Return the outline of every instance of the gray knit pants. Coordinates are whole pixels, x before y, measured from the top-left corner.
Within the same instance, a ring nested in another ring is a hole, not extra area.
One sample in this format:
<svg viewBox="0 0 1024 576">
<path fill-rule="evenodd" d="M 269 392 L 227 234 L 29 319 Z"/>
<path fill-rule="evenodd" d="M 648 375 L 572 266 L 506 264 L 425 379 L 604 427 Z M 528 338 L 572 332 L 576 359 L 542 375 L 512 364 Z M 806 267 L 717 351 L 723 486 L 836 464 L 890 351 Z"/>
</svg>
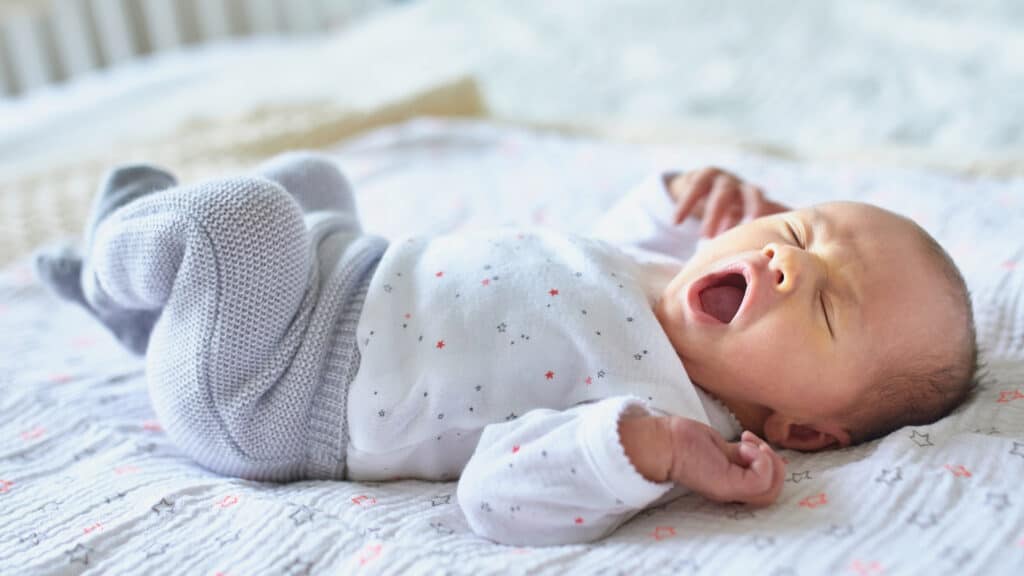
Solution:
<svg viewBox="0 0 1024 576">
<path fill-rule="evenodd" d="M 147 375 L 152 403 L 165 430 L 182 451 L 207 468 L 223 474 L 261 480 L 343 479 L 345 471 L 347 387 L 360 364 L 354 333 L 370 278 L 387 244 L 383 239 L 363 234 L 346 181 L 329 160 L 308 153 L 282 156 L 260 167 L 257 176 L 219 179 L 189 186 L 172 187 L 135 198 L 99 221 L 91 237 L 80 278 L 86 301 L 132 313 L 159 313 L 145 349 Z M 119 176 L 129 186 L 135 176 Z M 146 167 L 130 168 L 145 176 Z"/>
</svg>

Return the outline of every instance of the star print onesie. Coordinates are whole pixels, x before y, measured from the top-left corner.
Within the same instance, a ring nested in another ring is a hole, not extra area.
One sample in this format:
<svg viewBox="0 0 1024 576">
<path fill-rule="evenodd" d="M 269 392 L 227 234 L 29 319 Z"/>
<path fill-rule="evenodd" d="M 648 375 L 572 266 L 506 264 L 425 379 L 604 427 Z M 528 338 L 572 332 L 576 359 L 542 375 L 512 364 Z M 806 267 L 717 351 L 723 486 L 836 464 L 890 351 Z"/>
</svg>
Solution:
<svg viewBox="0 0 1024 576">
<path fill-rule="evenodd" d="M 348 478 L 370 480 L 410 477 L 459 480 L 457 498 L 474 532 L 503 543 L 543 545 L 589 541 L 602 537 L 651 503 L 680 495 L 671 483 L 653 484 L 634 470 L 618 440 L 618 420 L 648 414 L 674 414 L 711 424 L 726 438 L 738 437 L 739 426 L 726 409 L 689 382 L 676 353 L 652 311 L 657 298 L 698 244 L 697 225 L 674 226 L 668 221 L 674 209 L 660 176 L 649 179 L 627 196 L 601 221 L 594 236 L 584 238 L 543 231 L 508 230 L 464 232 L 433 238 L 410 238 L 396 241 L 383 256 L 370 285 L 357 331 L 361 365 L 348 393 Z"/>
<path fill-rule="evenodd" d="M 121 168 L 109 176 L 93 208 L 82 256 L 69 248 L 37 254 L 36 273 L 60 296 L 84 306 L 132 351 L 146 354 L 150 397 L 166 432 L 185 453 L 214 472 L 256 479 L 282 481 L 310 478 L 381 480 L 400 478 L 459 479 L 458 502 L 475 532 L 503 543 L 544 545 L 589 541 L 605 536 L 644 507 L 679 496 L 681 489 L 647 481 L 631 466 L 617 437 L 618 420 L 646 414 L 674 414 L 708 423 L 730 440 L 739 434 L 738 424 L 723 406 L 692 385 L 651 310 L 659 294 L 697 244 L 696 226 L 672 227 L 667 218 L 673 212 L 661 177 L 653 177 L 624 198 L 588 238 L 535 230 L 479 231 L 387 242 L 362 232 L 346 180 L 329 159 L 309 154 L 287 154 L 258 167 L 255 176 L 226 178 L 180 187 L 168 173 L 144 165 Z"/>
</svg>

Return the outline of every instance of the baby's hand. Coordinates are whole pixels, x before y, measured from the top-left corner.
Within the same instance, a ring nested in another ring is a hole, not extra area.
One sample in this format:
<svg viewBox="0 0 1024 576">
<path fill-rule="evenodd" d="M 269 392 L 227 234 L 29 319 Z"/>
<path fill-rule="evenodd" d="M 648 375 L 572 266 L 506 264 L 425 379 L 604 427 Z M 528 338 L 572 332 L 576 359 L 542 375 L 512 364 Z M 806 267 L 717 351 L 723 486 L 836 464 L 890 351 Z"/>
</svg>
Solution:
<svg viewBox="0 0 1024 576">
<path fill-rule="evenodd" d="M 769 445 L 750 431 L 743 431 L 740 442 L 726 443 L 718 432 L 708 426 L 694 420 L 674 417 L 670 425 L 673 443 L 673 464 L 670 473 L 670 479 L 712 500 L 720 502 L 740 502 L 758 506 L 766 506 L 774 502 L 780 494 L 784 480 L 785 464 Z"/>
<path fill-rule="evenodd" d="M 713 167 L 708 167 L 675 176 L 667 185 L 670 194 L 676 204 L 676 210 L 673 222 L 678 225 L 691 215 L 702 220 L 702 235 L 711 238 L 735 226 L 743 220 L 749 220 L 762 216 L 787 211 L 787 207 L 765 198 L 763 190 L 759 187 L 745 182 L 729 172 Z"/>
</svg>

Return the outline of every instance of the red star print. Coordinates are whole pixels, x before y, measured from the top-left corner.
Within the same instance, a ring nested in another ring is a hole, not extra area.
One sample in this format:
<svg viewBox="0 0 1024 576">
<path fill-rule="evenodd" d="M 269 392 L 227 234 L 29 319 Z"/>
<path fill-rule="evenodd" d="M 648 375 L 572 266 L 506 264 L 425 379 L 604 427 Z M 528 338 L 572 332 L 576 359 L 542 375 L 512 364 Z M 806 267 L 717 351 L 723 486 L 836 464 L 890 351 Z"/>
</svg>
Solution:
<svg viewBox="0 0 1024 576">
<path fill-rule="evenodd" d="M 592 377 L 588 376 L 585 380 L 585 384 L 587 385 L 591 385 L 592 383 Z"/>
<path fill-rule="evenodd" d="M 883 572 L 882 566 L 878 562 L 874 561 L 867 563 L 862 562 L 859 560 L 855 560 L 851 565 L 851 570 L 852 570 L 861 576 L 865 576 L 871 574 L 879 574 Z"/>
<path fill-rule="evenodd" d="M 86 527 L 82 530 L 86 535 L 96 530 L 102 530 L 103 526 L 101 522 L 96 522 L 91 526 Z"/>
<path fill-rule="evenodd" d="M 40 426 L 36 426 L 29 430 L 25 431 L 20 434 L 21 438 L 26 441 L 38 438 L 42 436 L 46 432 L 45 428 Z"/>
<path fill-rule="evenodd" d="M 545 377 L 547 380 L 551 380 L 553 379 L 555 374 L 554 372 L 549 370 L 545 373 Z"/>
<path fill-rule="evenodd" d="M 359 561 L 360 565 L 364 565 L 380 556 L 382 548 L 382 544 L 375 544 L 373 545 L 367 544 L 359 555 Z"/>
<path fill-rule="evenodd" d="M 125 466 L 121 466 L 114 469 L 115 474 L 120 475 L 128 474 L 140 471 L 138 467 L 131 465 L 127 465 Z"/>
<path fill-rule="evenodd" d="M 14 482 L 6 480 L 0 479 L 0 493 L 5 493 L 9 491 L 10 487 L 14 485 Z"/>
<path fill-rule="evenodd" d="M 411 318 L 411 314 L 410 313 L 406 313 L 404 316 L 405 319 L 409 319 Z"/>
<path fill-rule="evenodd" d="M 364 495 L 360 495 L 352 498 L 351 500 L 354 504 L 362 506 L 364 502 L 369 505 L 373 505 L 377 503 L 377 501 L 375 497 Z"/>
<path fill-rule="evenodd" d="M 1012 270 L 1016 269 L 1017 265 L 1017 262 L 1013 260 L 1010 260 L 1003 263 L 1002 267 L 1007 270 Z"/>
<path fill-rule="evenodd" d="M 520 449 L 520 446 L 518 445 L 514 445 L 512 449 L 513 454 L 517 453 Z"/>
<path fill-rule="evenodd" d="M 79 349 L 92 347 L 97 344 L 97 340 L 90 336 L 79 336 L 72 341 L 72 346 Z"/>
<path fill-rule="evenodd" d="M 435 276 L 439 278 L 443 276 L 444 274 L 444 272 L 443 271 L 439 271 L 435 273 Z"/>
<path fill-rule="evenodd" d="M 584 523 L 584 519 L 581 517 L 576 517 L 574 522 L 576 523 L 574 524 L 580 525 Z"/>
<path fill-rule="evenodd" d="M 558 295 L 559 293 L 560 292 L 556 289 L 550 289 L 548 293 L 553 297 Z"/>
<path fill-rule="evenodd" d="M 72 380 L 72 376 L 66 373 L 54 373 L 49 376 L 49 380 L 54 383 L 63 384 L 61 383 L 66 383 Z"/>
<path fill-rule="evenodd" d="M 653 538 L 657 541 L 659 541 L 676 535 L 676 531 L 674 527 L 668 526 L 657 526 L 655 530 L 651 534 Z"/>
<path fill-rule="evenodd" d="M 231 495 L 227 495 L 215 505 L 223 509 L 231 507 L 238 503 L 239 499 L 237 496 Z"/>
<path fill-rule="evenodd" d="M 438 349 L 442 349 L 445 347 L 445 343 L 444 340 L 439 340 L 436 344 L 436 348 Z"/>
<path fill-rule="evenodd" d="M 1012 401 L 1020 399 L 1024 399 L 1024 395 L 1018 389 L 1010 391 L 1001 391 L 999 398 L 997 401 L 999 403 L 1008 403 Z"/>
<path fill-rule="evenodd" d="M 800 501 L 799 504 L 801 507 L 805 507 L 811 509 L 815 508 L 819 506 L 827 504 L 827 498 L 825 493 L 822 493 L 806 498 Z"/>
<path fill-rule="evenodd" d="M 157 432 L 162 430 L 162 428 L 158 421 L 154 420 L 147 420 L 142 423 L 142 427 L 144 430 Z"/>
<path fill-rule="evenodd" d="M 490 283 L 490 279 L 488 278 L 486 278 L 482 280 L 481 283 L 483 286 L 488 286 Z"/>
<path fill-rule="evenodd" d="M 970 477 L 973 475 L 962 465 L 958 465 L 954 466 L 947 464 L 944 467 L 951 472 L 957 477 Z"/>
</svg>

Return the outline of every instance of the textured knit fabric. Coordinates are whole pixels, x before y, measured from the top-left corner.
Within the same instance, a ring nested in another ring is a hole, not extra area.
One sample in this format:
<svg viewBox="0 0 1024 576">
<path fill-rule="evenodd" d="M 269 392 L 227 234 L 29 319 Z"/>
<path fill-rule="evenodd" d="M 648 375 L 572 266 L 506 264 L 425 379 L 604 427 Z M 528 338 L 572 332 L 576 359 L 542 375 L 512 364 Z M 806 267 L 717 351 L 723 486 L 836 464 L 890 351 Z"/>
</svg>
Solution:
<svg viewBox="0 0 1024 576">
<path fill-rule="evenodd" d="M 359 360 L 352 336 L 367 283 L 386 242 L 362 234 L 354 213 L 322 211 L 304 214 L 299 201 L 280 185 L 265 178 L 237 177 L 170 189 L 134 200 L 104 219 L 96 230 L 83 278 L 86 294 L 99 294 L 125 309 L 161 311 L 147 350 L 147 375 L 152 403 L 167 433 L 186 454 L 215 472 L 255 479 L 343 478 L 345 466 L 345 390 Z M 305 169 L 308 157 L 295 162 L 295 170 Z"/>
<path fill-rule="evenodd" d="M 371 284 L 359 325 L 360 369 L 349 390 L 349 478 L 366 480 L 405 477 L 444 479 L 460 475 L 459 502 L 475 532 L 509 544 L 551 544 L 586 541 L 601 537 L 672 489 L 672 483 L 652 484 L 631 466 L 616 435 L 620 417 L 652 413 L 671 414 L 713 424 L 726 439 L 740 434 L 736 421 L 720 415 L 724 408 L 694 387 L 653 312 L 654 304 L 683 263 L 674 255 L 655 252 L 656 238 L 618 240 L 620 247 L 598 238 L 582 238 L 541 231 L 498 230 L 396 241 L 384 256 Z M 661 230 L 656 213 L 672 214 L 664 187 L 657 178 L 633 192 L 609 220 L 645 219 L 634 230 Z M 681 227 L 688 241 L 673 244 L 675 250 L 692 250 L 696 243 L 695 227 Z"/>
</svg>

